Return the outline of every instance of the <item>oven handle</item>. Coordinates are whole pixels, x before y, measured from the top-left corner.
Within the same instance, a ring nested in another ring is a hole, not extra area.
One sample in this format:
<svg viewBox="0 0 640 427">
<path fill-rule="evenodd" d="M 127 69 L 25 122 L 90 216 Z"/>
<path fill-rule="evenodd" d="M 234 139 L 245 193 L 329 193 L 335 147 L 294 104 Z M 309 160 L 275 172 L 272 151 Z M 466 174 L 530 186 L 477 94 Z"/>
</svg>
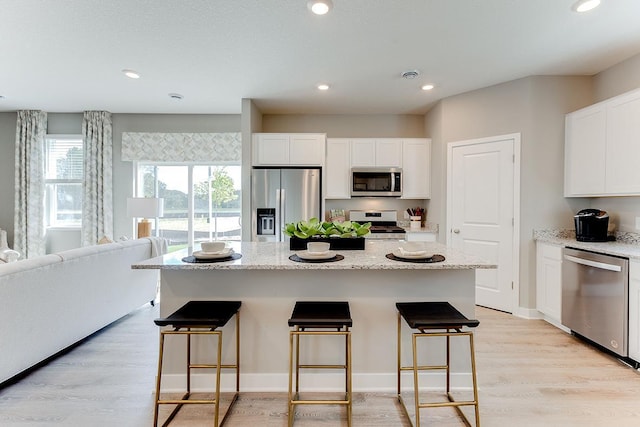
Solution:
<svg viewBox="0 0 640 427">
<path fill-rule="evenodd" d="M 580 258 L 568 255 L 564 255 L 565 259 L 579 264 L 611 271 L 619 272 L 623 271 L 621 266 L 598 262 Z"/>
</svg>

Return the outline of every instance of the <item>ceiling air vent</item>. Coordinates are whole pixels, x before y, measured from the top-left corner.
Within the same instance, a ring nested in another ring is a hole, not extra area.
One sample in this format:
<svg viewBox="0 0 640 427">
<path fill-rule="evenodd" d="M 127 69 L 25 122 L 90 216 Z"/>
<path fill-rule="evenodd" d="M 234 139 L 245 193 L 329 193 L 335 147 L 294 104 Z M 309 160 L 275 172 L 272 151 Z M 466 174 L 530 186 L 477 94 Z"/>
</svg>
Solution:
<svg viewBox="0 0 640 427">
<path fill-rule="evenodd" d="M 401 73 L 401 77 L 405 78 L 406 79 L 414 79 L 420 75 L 419 71 L 415 70 L 411 70 L 409 71 L 405 71 Z"/>
</svg>

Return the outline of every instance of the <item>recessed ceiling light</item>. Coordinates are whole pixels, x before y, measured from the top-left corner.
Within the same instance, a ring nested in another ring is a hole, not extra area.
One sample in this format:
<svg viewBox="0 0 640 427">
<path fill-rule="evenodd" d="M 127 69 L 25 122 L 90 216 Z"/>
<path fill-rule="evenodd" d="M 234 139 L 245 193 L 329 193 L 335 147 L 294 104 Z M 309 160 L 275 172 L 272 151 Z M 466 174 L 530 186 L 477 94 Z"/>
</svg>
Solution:
<svg viewBox="0 0 640 427">
<path fill-rule="evenodd" d="M 319 84 L 317 87 L 318 90 L 325 91 L 329 89 L 329 85 L 325 84 Z"/>
<path fill-rule="evenodd" d="M 427 91 L 431 90 L 435 87 L 434 86 L 433 84 L 426 84 L 421 87 L 422 90 Z"/>
<path fill-rule="evenodd" d="M 572 7 L 573 10 L 580 13 L 589 11 L 595 8 L 600 5 L 600 0 L 578 0 Z"/>
<path fill-rule="evenodd" d="M 331 0 L 309 0 L 307 4 L 308 8 L 314 13 L 318 15 L 323 15 L 329 12 L 333 5 Z"/>
<path fill-rule="evenodd" d="M 185 97 L 181 94 L 177 93 L 169 93 L 168 96 L 173 99 L 180 100 L 181 100 Z"/>
<path fill-rule="evenodd" d="M 132 79 L 136 79 L 140 78 L 140 74 L 137 72 L 133 70 L 127 69 L 123 69 L 122 72 L 128 77 Z"/>
</svg>

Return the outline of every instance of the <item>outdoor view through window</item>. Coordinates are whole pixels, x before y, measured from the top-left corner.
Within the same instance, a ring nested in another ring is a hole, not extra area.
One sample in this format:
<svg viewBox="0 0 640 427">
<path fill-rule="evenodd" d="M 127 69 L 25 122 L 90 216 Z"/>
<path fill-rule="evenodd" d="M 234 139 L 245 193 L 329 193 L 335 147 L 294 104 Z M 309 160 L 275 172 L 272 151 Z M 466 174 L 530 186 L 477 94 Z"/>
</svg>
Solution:
<svg viewBox="0 0 640 427">
<path fill-rule="evenodd" d="M 168 239 L 170 252 L 210 239 L 229 240 L 241 240 L 241 167 L 234 165 L 190 165 L 138 164 L 138 181 L 137 197 L 159 197 L 164 199 L 164 216 L 158 219 L 159 224 L 154 221 L 154 234 Z"/>
</svg>

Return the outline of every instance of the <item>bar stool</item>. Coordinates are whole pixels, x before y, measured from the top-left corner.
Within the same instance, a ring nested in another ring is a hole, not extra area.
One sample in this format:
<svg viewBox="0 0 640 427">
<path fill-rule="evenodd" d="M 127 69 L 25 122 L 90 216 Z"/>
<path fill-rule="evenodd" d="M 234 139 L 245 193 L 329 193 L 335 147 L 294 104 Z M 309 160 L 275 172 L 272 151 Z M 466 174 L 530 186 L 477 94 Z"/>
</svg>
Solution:
<svg viewBox="0 0 640 427">
<path fill-rule="evenodd" d="M 398 312 L 397 335 L 397 347 L 398 351 L 397 366 L 397 390 L 398 398 L 410 423 L 411 419 L 401 393 L 401 372 L 408 369 L 413 372 L 416 421 L 415 426 L 420 427 L 420 409 L 435 407 L 454 407 L 467 426 L 471 425 L 464 413 L 460 410 L 460 406 L 475 406 L 475 426 L 480 427 L 473 333 L 469 331 L 463 332 L 462 327 L 474 328 L 479 325 L 479 321 L 469 319 L 447 302 L 409 302 L 396 304 Z M 469 336 L 473 390 L 473 400 L 467 401 L 455 401 L 450 391 L 450 339 L 454 336 Z M 424 370 L 446 370 L 446 396 L 449 401 L 428 403 L 419 401 L 418 373 Z M 418 364 L 417 338 L 446 337 L 446 365 L 422 365 Z M 402 367 L 401 358 L 401 321 L 403 317 L 410 328 L 419 331 L 412 334 L 413 366 Z"/>
<path fill-rule="evenodd" d="M 160 335 L 159 355 L 156 385 L 154 416 L 154 426 L 158 425 L 159 404 L 176 404 L 176 406 L 163 425 L 168 425 L 184 404 L 214 404 L 214 426 L 218 427 L 224 423 L 239 394 L 239 378 L 240 374 L 239 363 L 240 324 L 239 317 L 240 301 L 190 301 L 166 318 L 160 318 L 153 321 L 159 326 L 173 326 L 172 330 L 161 330 Z M 187 339 L 187 381 L 186 392 L 181 399 L 160 399 L 164 343 L 166 335 L 186 335 Z M 197 399 L 189 400 L 191 393 L 191 369 L 214 368 L 216 375 L 214 399 Z M 215 364 L 196 364 L 191 361 L 191 335 L 217 336 L 217 356 Z M 220 381 L 221 369 L 235 369 L 236 377 L 235 392 L 231 403 L 219 425 Z M 234 314 L 236 318 L 236 331 L 235 362 L 231 364 L 222 364 L 222 330 L 218 329 L 224 327 Z"/>
<path fill-rule="evenodd" d="M 349 329 L 352 325 L 352 321 L 348 302 L 308 302 L 296 302 L 292 315 L 288 322 L 289 326 L 294 328 L 290 332 L 289 387 L 288 391 L 289 405 L 289 427 L 293 427 L 296 405 L 317 404 L 330 404 L 345 405 L 347 409 L 347 424 L 351 427 L 352 409 L 351 351 L 351 333 Z M 345 369 L 345 398 L 336 400 L 301 400 L 299 387 L 300 369 Z M 345 336 L 345 364 L 341 365 L 313 364 L 300 364 L 300 340 L 300 336 Z M 293 373 L 295 369 L 295 394 L 293 390 Z"/>
</svg>

